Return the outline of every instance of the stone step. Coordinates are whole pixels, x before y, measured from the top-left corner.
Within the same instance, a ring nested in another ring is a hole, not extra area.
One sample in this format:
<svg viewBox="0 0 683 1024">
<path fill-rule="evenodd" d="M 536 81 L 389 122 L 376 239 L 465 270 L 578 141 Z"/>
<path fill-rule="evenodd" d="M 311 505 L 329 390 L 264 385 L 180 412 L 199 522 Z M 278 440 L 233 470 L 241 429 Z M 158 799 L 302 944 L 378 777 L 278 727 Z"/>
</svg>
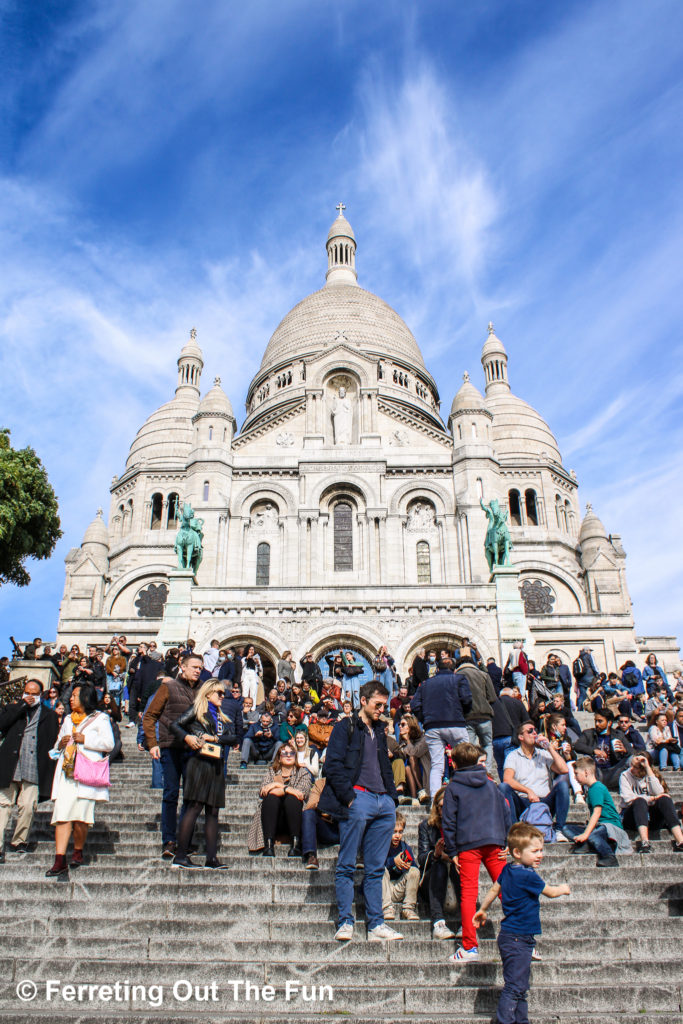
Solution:
<svg viewBox="0 0 683 1024">
<path fill-rule="evenodd" d="M 212 1020 L 218 1024 L 291 1024 L 291 1015 L 281 1016 L 281 1010 L 275 1009 L 267 1016 L 261 1016 L 262 1002 L 242 1013 L 234 1009 L 228 1014 L 212 1015 Z M 534 1024 L 562 1024 L 569 1021 L 573 1024 L 604 1024 L 604 1011 L 575 1013 L 550 1010 L 547 1014 L 542 1006 L 534 1009 Z M 140 1012 L 136 1005 L 135 1024 L 157 1024 L 161 1020 L 171 1021 L 175 1024 L 195 1024 L 197 1015 L 187 1016 L 181 1008 L 177 1013 L 168 1006 L 168 996 L 162 1010 Z M 670 1017 L 657 1013 L 650 1014 L 643 1010 L 634 1013 L 620 1012 L 617 1024 L 670 1024 Z M 54 1010 L 42 1011 L 38 1007 L 27 1016 L 11 1012 L 3 1014 L 3 1024 L 30 1024 L 34 1021 L 54 1021 Z M 95 1015 L 90 1012 L 78 1014 L 78 1024 L 121 1024 L 122 1018 L 121 1014 L 113 1016 L 103 1009 L 102 1013 Z M 346 1024 L 368 1024 L 368 1017 L 345 1010 L 338 1014 L 333 1010 L 325 1010 L 325 1019 L 342 1021 Z M 490 1024 L 492 1015 L 488 1013 L 458 1014 L 457 1018 L 458 1024 Z M 436 1011 L 431 1012 L 428 1019 L 430 1024 L 452 1024 L 453 1014 L 447 1010 L 443 1013 Z M 385 1015 L 381 1007 L 376 1007 L 371 1018 L 375 1021 L 394 1024 L 399 1017 L 395 1014 Z M 321 1024 L 321 1016 L 296 1015 L 297 1024 Z M 427 1019 L 412 1015 L 413 1020 Z"/>
</svg>

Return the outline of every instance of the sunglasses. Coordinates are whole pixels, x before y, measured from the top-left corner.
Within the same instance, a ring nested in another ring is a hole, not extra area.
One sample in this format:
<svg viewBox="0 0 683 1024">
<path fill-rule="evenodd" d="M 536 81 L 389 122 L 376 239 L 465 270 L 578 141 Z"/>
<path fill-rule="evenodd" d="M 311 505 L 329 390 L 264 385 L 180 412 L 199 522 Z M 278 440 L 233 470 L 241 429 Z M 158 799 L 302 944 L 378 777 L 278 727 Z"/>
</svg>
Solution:
<svg viewBox="0 0 683 1024">
<path fill-rule="evenodd" d="M 222 697 L 226 696 L 225 695 L 225 691 L 223 690 L 215 690 L 214 693 Z"/>
<path fill-rule="evenodd" d="M 294 757 L 295 755 L 296 754 L 292 751 L 285 751 L 279 756 L 284 757 Z"/>
</svg>

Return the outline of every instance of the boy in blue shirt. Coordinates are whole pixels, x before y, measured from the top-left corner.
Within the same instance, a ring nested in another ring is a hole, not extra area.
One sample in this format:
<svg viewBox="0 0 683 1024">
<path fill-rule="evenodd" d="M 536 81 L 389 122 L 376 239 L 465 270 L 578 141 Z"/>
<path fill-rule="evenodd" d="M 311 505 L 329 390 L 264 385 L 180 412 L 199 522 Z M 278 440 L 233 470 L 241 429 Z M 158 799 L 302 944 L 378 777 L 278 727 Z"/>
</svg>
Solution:
<svg viewBox="0 0 683 1024">
<path fill-rule="evenodd" d="M 528 1024 L 527 992 L 529 987 L 530 969 L 536 934 L 541 934 L 539 898 L 541 894 L 551 898 L 570 894 L 570 887 L 565 884 L 554 886 L 546 884 L 536 871 L 542 861 L 544 841 L 541 832 L 533 826 L 520 822 L 510 828 L 506 843 L 513 862 L 505 866 L 498 879 L 491 888 L 473 919 L 476 929 L 487 921 L 487 910 L 500 894 L 504 915 L 498 938 L 498 945 L 502 961 L 504 982 L 497 1009 L 496 1024 Z"/>
</svg>

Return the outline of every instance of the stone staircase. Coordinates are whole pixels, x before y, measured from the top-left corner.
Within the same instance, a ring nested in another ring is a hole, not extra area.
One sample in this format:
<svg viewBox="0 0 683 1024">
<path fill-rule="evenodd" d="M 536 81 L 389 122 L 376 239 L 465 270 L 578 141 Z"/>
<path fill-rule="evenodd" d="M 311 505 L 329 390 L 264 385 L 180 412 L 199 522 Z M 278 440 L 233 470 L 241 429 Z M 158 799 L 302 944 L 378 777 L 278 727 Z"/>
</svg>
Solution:
<svg viewBox="0 0 683 1024">
<path fill-rule="evenodd" d="M 159 815 L 160 791 L 150 789 L 150 759 L 137 751 L 131 731 L 124 730 L 125 763 L 112 766 L 111 803 L 98 807 L 86 850 L 89 862 L 63 882 L 43 877 L 54 856 L 49 806 L 38 813 L 32 836 L 36 850 L 20 858 L 9 854 L 1 872 L 0 906 L 6 950 L 0 966 L 0 1019 L 6 1024 L 48 1019 L 72 1022 L 147 1021 L 297 1021 L 436 1021 L 480 1022 L 492 1019 L 503 977 L 494 938 L 501 913 L 496 907 L 483 933 L 480 962 L 461 965 L 447 963 L 455 944 L 431 941 L 427 914 L 418 922 L 398 922 L 404 942 L 367 944 L 360 906 L 354 941 L 345 945 L 335 942 L 334 869 L 336 850 L 320 850 L 321 871 L 308 873 L 279 846 L 275 862 L 248 856 L 245 837 L 264 768 L 238 771 L 234 752 L 231 756 L 226 808 L 222 813 L 220 857 L 231 865 L 228 872 L 175 872 L 160 856 Z M 567 844 L 548 847 L 541 874 L 550 882 L 569 881 L 572 897 L 542 903 L 541 961 L 532 967 L 531 1017 L 538 1024 L 618 1021 L 626 1024 L 682 1021 L 683 857 L 672 852 L 668 836 L 655 842 L 653 855 L 622 857 L 620 869 L 596 870 L 593 857 L 571 857 Z M 406 808 L 409 842 L 417 848 L 417 824 L 425 810 Z M 678 805 L 683 797 L 683 775 L 668 773 L 667 780 Z M 16 991 L 27 980 L 38 986 L 35 998 L 22 1002 Z M 78 992 L 77 985 L 110 986 L 96 993 Z M 481 895 L 489 886 L 482 875 Z"/>
</svg>

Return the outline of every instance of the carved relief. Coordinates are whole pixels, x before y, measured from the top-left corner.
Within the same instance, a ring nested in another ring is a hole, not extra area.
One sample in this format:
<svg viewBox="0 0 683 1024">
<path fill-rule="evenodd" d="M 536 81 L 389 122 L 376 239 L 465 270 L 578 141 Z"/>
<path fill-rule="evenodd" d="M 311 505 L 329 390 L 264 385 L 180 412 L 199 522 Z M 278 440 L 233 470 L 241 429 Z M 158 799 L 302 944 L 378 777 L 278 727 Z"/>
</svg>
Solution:
<svg viewBox="0 0 683 1024">
<path fill-rule="evenodd" d="M 390 446 L 395 446 L 404 447 L 409 445 L 409 436 L 407 431 L 401 428 L 398 428 L 392 432 L 389 442 Z"/>
<path fill-rule="evenodd" d="M 267 532 L 272 532 L 277 529 L 279 518 L 277 508 L 271 503 L 267 503 L 255 507 L 252 511 L 252 515 L 250 521 L 250 527 L 256 531 Z"/>
<path fill-rule="evenodd" d="M 276 445 L 283 447 L 292 447 L 295 442 L 294 434 L 290 432 L 282 432 L 276 435 L 275 440 Z"/>
<path fill-rule="evenodd" d="M 434 506 L 429 502 L 425 500 L 418 500 L 411 504 L 408 510 L 407 527 L 408 532 L 421 533 L 429 533 L 436 530 L 436 514 Z"/>
</svg>

